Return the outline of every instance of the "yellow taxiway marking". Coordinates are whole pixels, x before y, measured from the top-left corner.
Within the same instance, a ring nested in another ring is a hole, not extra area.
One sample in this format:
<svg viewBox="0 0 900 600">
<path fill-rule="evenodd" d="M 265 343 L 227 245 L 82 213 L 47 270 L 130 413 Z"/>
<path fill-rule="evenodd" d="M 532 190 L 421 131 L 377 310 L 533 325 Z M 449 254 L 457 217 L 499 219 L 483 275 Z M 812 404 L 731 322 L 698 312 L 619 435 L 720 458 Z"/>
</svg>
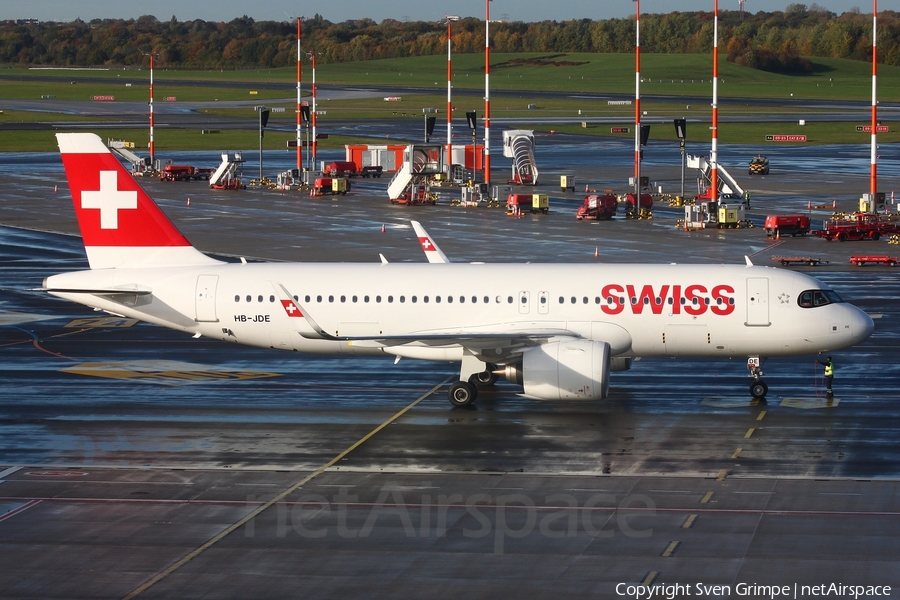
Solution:
<svg viewBox="0 0 900 600">
<path fill-rule="evenodd" d="M 749 428 L 747 432 L 744 437 L 744 439 L 749 439 L 753 434 L 755 430 L 755 428 Z"/>
<path fill-rule="evenodd" d="M 665 550 L 662 554 L 662 557 L 671 557 L 675 550 L 680 545 L 680 541 L 671 541 Z"/>
<path fill-rule="evenodd" d="M 687 519 L 682 526 L 682 529 L 687 529 L 691 528 L 696 519 L 698 515 L 696 514 L 690 514 Z"/>
<path fill-rule="evenodd" d="M 126 328 L 131 327 L 138 323 L 138 319 L 132 319 L 116 317 L 105 317 L 103 318 L 86 318 L 73 320 L 64 326 L 66 328 Z"/>
<path fill-rule="evenodd" d="M 650 571 L 641 582 L 641 585 L 646 587 L 652 584 L 660 573 L 656 571 Z"/>
<path fill-rule="evenodd" d="M 733 454 L 731 458 L 734 459 L 738 458 L 742 451 L 742 448 L 737 448 Z"/>
<path fill-rule="evenodd" d="M 767 411 L 761 411 L 756 420 L 759 421 L 763 420 L 763 419 L 765 416 Z"/>
<path fill-rule="evenodd" d="M 728 469 L 722 469 L 716 479 L 717 481 L 721 481 L 725 479 L 728 473 Z"/>
<path fill-rule="evenodd" d="M 378 433 L 401 417 L 423 400 L 433 394 L 441 387 L 454 380 L 456 376 L 451 376 L 435 386 L 381 424 L 359 440 L 312 473 L 295 483 L 273 498 L 255 509 L 196 549 L 185 556 L 141 585 L 125 596 L 123 600 L 131 600 L 171 574 L 207 550 L 221 540 L 250 521 L 254 518 L 339 462 L 357 448 L 366 442 Z"/>
<path fill-rule="evenodd" d="M 784 398 L 781 403 L 781 406 L 800 409 L 814 409 L 831 408 L 835 407 L 840 403 L 840 399 L 836 398 Z"/>
<path fill-rule="evenodd" d="M 700 503 L 704 504 L 708 503 L 711 498 L 712 497 L 714 492 L 710 491 L 706 493 L 706 495 L 701 499 Z"/>
</svg>

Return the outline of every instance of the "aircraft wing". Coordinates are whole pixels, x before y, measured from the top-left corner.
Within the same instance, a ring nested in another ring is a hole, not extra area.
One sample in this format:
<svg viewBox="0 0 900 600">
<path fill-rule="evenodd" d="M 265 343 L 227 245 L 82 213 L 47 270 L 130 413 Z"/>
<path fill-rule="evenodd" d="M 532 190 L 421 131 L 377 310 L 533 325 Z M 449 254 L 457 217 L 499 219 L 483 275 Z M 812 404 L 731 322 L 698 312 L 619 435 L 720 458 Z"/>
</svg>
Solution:
<svg viewBox="0 0 900 600">
<path fill-rule="evenodd" d="M 421 224 L 414 220 L 410 221 L 429 263 L 450 263 L 447 257 L 434 242 Z"/>
</svg>

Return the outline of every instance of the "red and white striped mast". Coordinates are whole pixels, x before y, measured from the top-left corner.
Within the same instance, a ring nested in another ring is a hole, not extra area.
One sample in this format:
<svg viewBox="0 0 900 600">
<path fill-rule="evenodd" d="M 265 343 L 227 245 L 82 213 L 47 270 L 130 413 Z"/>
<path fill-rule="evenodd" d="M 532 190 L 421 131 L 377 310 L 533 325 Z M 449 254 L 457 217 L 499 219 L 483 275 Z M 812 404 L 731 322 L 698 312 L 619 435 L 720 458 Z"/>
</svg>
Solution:
<svg viewBox="0 0 900 600">
<path fill-rule="evenodd" d="M 489 85 L 490 47 L 489 43 L 490 0 L 486 0 L 485 37 L 485 102 L 484 125 L 484 181 L 488 186 L 488 192 L 490 195 L 490 108 Z"/>
<path fill-rule="evenodd" d="M 302 124 L 301 101 L 301 80 L 302 68 L 301 66 L 302 52 L 300 44 L 301 34 L 301 27 L 302 17 L 297 17 L 297 95 L 296 118 L 296 163 L 297 169 L 302 169 L 302 139 L 301 128 Z"/>
<path fill-rule="evenodd" d="M 154 130 L 154 59 L 155 53 L 151 52 L 145 54 L 149 56 L 150 79 L 149 86 L 149 142 L 150 168 L 155 170 L 155 153 Z"/>
<path fill-rule="evenodd" d="M 447 65 L 447 140 L 446 157 L 448 168 L 452 161 L 452 22 L 458 20 L 459 16 L 451 16 L 447 15 L 445 19 L 447 23 L 447 56 L 448 60 Z"/>
<path fill-rule="evenodd" d="M 636 79 L 635 108 L 635 144 L 634 148 L 635 154 L 634 178 L 635 194 L 635 206 L 640 207 L 640 187 L 641 165 L 640 166 L 641 135 L 640 83 L 641 81 L 640 70 L 640 0 L 634 0 L 636 3 L 636 52 L 635 57 Z"/>
<path fill-rule="evenodd" d="M 872 45 L 872 102 L 871 127 L 870 188 L 871 200 L 874 205 L 877 188 L 877 0 L 873 0 L 873 22 Z"/>
<path fill-rule="evenodd" d="M 712 200 L 717 202 L 719 198 L 718 189 L 717 147 L 718 109 L 718 0 L 714 0 L 714 28 L 713 51 L 713 87 L 712 110 L 712 124 L 711 128 L 712 136 L 710 159 L 710 180 L 712 191 Z"/>
<path fill-rule="evenodd" d="M 312 103 L 310 120 L 311 118 L 312 138 L 311 142 L 312 154 L 311 170 L 315 170 L 315 168 L 317 157 L 317 133 L 316 129 L 317 125 L 316 102 L 317 93 L 316 82 L 316 56 L 315 52 L 311 52 L 312 78 Z"/>
</svg>

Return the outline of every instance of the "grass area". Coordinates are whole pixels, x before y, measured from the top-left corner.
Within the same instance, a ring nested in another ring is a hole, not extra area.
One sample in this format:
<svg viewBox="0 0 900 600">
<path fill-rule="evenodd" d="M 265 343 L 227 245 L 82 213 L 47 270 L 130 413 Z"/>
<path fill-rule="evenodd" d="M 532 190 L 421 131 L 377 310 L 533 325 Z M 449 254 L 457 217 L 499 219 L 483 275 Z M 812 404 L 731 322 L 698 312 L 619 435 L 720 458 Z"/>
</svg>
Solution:
<svg viewBox="0 0 900 600">
<path fill-rule="evenodd" d="M 491 85 L 494 90 L 557 91 L 556 97 L 536 97 L 527 91 L 491 98 L 492 117 L 517 119 L 519 127 L 592 135 L 610 135 L 610 125 L 535 125 L 533 121 L 545 117 L 621 117 L 620 127 L 633 127 L 633 106 L 609 106 L 602 93 L 634 94 L 634 57 L 629 54 L 568 54 L 549 60 L 585 63 L 567 66 L 507 64 L 514 58 L 535 58 L 549 54 L 492 54 Z M 412 88 L 396 103 L 381 99 L 331 100 L 323 92 L 318 103 L 320 132 L 328 132 L 329 121 L 340 119 L 422 120 L 422 108 L 433 107 L 440 125 L 445 116 L 446 59 L 445 55 L 321 65 L 316 75 L 319 83 L 404 87 Z M 798 120 L 819 111 L 792 106 L 797 99 L 869 100 L 871 92 L 871 68 L 866 62 L 815 58 L 813 75 L 787 76 L 757 71 L 721 61 L 720 110 L 721 117 L 764 114 L 774 110 L 766 106 L 747 106 L 728 98 L 784 98 L 776 112 L 796 115 Z M 295 122 L 293 102 L 271 102 L 294 94 L 271 84 L 291 84 L 295 79 L 294 67 L 279 69 L 255 69 L 236 71 L 180 71 L 158 68 L 155 72 L 156 101 L 164 104 L 166 96 L 202 104 L 208 113 L 257 121 L 251 108 L 217 109 L 215 101 L 256 100 L 287 110 L 270 116 L 273 122 L 284 125 Z M 116 69 L 87 71 L 0 69 L 0 100 L 34 100 L 51 93 L 58 100 L 86 100 L 95 95 L 114 95 L 117 101 L 147 101 L 149 71 Z M 688 108 L 686 102 L 651 100 L 650 96 L 711 96 L 711 57 L 707 55 L 642 55 L 642 108 L 653 127 L 651 139 L 675 139 L 671 123 L 652 123 L 658 114 L 710 118 L 708 102 Z M 718 138 L 724 143 L 764 141 L 767 134 L 806 134 L 810 143 L 867 143 L 869 135 L 855 132 L 856 123 L 813 123 L 802 127 L 795 123 L 722 123 Z M 221 134 L 201 136 L 197 130 L 157 129 L 157 146 L 162 149 L 241 149 L 257 147 L 256 132 L 222 130 Z M 483 111 L 483 56 L 479 54 L 454 55 L 455 121 L 461 128 L 466 110 Z M 51 131 L 7 131 L 0 138 L 0 150 L 55 150 Z M 89 122 L 102 118 L 55 113 L 8 111 L 0 116 L 0 122 Z M 900 67 L 880 66 L 879 97 L 900 97 Z M 104 137 L 146 140 L 146 129 L 125 129 L 120 133 L 102 129 Z M 710 134 L 704 125 L 688 127 L 689 142 L 707 142 Z M 293 134 L 269 131 L 265 146 L 281 148 Z M 343 146 L 345 138 L 333 137 L 319 144 L 324 148 Z M 884 143 L 900 142 L 900 131 L 878 135 Z M 221 86 L 190 86 L 190 80 L 227 83 Z M 304 89 L 308 94 L 311 72 L 304 65 Z M 6 81 L 4 74 L 25 75 L 25 81 Z M 860 111 L 859 125 L 868 123 L 868 113 Z"/>
<path fill-rule="evenodd" d="M 258 133 L 254 131 L 232 130 L 221 130 L 220 133 L 202 135 L 199 130 L 156 128 L 155 133 L 155 147 L 157 152 L 168 150 L 251 151 L 257 150 L 259 146 Z M 65 127 L 54 130 L 5 130 L 0 138 L 0 152 L 54 152 L 59 151 L 54 133 L 68 131 Z M 138 152 L 146 154 L 148 132 L 146 128 L 137 129 L 131 128 L 116 129 L 104 128 L 92 129 L 88 126 L 80 126 L 70 131 L 94 132 L 104 140 L 111 139 L 131 141 L 135 143 Z M 265 135 L 263 147 L 265 151 L 287 151 L 286 142 L 294 137 L 293 133 L 269 131 Z M 319 150 L 336 149 L 343 149 L 346 144 L 370 143 L 372 141 L 353 137 L 341 136 L 331 136 L 318 144 Z M 212 161 L 216 163 L 216 156 L 211 156 Z"/>
<path fill-rule="evenodd" d="M 113 96 L 115 101 L 146 102 L 149 98 L 149 77 L 138 79 L 124 78 L 120 81 L 101 82 L 81 81 L 65 76 L 55 81 L 36 80 L 32 81 L 17 81 L 3 80 L 2 91 L 0 97 L 5 100 L 38 100 L 47 95 L 53 96 L 55 100 L 76 101 L 86 101 L 95 96 Z M 154 86 L 155 102 L 162 103 L 169 97 L 173 97 L 182 102 L 206 102 L 244 100 L 264 100 L 289 97 L 296 92 L 279 89 L 267 89 L 265 85 L 249 84 L 241 85 L 236 84 L 232 87 L 201 87 L 182 85 L 173 85 L 168 82 L 158 82 L 155 77 Z M 5 72 L 0 70 L 0 81 Z M 250 94 L 254 90 L 258 94 Z"/>
<path fill-rule="evenodd" d="M 630 93 L 634 91 L 634 57 L 630 54 L 569 53 L 546 62 L 566 61 L 585 64 L 566 66 L 505 65 L 515 58 L 537 58 L 551 53 L 531 53 L 513 54 L 493 53 L 491 63 L 491 89 L 523 89 L 577 93 Z M 808 75 L 792 76 L 763 72 L 727 62 L 720 52 L 720 94 L 721 98 L 738 97 L 866 100 L 871 96 L 871 67 L 868 62 L 813 57 L 814 72 Z M 251 89 L 258 89 L 261 98 L 278 96 L 266 96 L 266 83 L 290 83 L 296 80 L 295 67 L 274 69 L 252 69 L 236 71 L 185 71 L 157 68 L 154 73 L 157 97 L 172 95 L 199 100 L 247 98 Z M 318 65 L 316 82 L 324 84 L 390 86 L 446 89 L 446 55 Z M 657 54 L 643 53 L 641 70 L 643 94 L 711 95 L 712 56 L 707 54 Z M 30 94 L 56 93 L 59 98 L 75 93 L 82 99 L 90 95 L 112 93 L 125 99 L 140 82 L 145 89 L 137 98 L 144 99 L 150 71 L 117 69 L 84 71 L 11 69 L 0 69 L 0 79 L 5 73 L 36 77 L 56 76 L 64 84 L 51 91 L 31 90 Z M 455 88 L 479 89 L 484 87 L 484 65 L 483 54 L 453 55 L 454 83 Z M 879 93 L 882 98 L 900 97 L 900 67 L 879 65 Z M 191 88 L 177 83 L 194 80 L 233 82 L 236 89 L 236 97 L 225 96 L 227 88 Z M 66 84 L 72 87 L 96 85 L 89 93 L 62 91 Z M 108 84 L 86 84 L 83 79 L 102 78 L 110 80 Z M 304 64 L 304 82 L 311 81 L 310 65 Z M 14 82 L 4 82 L 3 97 L 12 97 L 5 87 Z M 42 89 L 47 90 L 46 84 L 35 81 Z M 124 88 L 127 82 L 133 83 L 133 88 Z M 82 81 L 73 86 L 70 81 Z"/>
</svg>

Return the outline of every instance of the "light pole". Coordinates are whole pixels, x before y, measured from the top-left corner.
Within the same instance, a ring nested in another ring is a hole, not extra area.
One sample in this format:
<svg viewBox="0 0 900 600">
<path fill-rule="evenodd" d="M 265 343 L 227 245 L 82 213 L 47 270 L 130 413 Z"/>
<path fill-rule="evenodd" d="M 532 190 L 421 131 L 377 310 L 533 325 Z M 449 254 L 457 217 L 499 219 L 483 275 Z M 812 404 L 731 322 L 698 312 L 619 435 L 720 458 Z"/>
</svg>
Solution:
<svg viewBox="0 0 900 600">
<path fill-rule="evenodd" d="M 674 121 L 674 126 L 676 131 L 676 135 L 680 141 L 681 161 L 681 198 L 684 199 L 685 190 L 684 187 L 685 162 L 686 140 L 686 118 L 676 118 Z"/>
<path fill-rule="evenodd" d="M 715 202 L 719 201 L 718 185 L 717 149 L 718 106 L 718 0 L 714 0 L 714 28 L 713 51 L 713 89 L 712 112 L 712 136 L 710 160 L 710 181 L 712 189 L 712 195 L 711 200 Z"/>
<path fill-rule="evenodd" d="M 486 0 L 485 37 L 485 103 L 484 126 L 484 180 L 487 187 L 488 194 L 490 194 L 490 98 L 489 77 L 490 55 L 489 33 L 490 13 L 490 4 L 491 0 Z"/>
<path fill-rule="evenodd" d="M 640 161 L 641 141 L 641 120 L 640 95 L 640 0 L 634 0 L 636 3 L 636 52 L 635 56 L 636 80 L 635 111 L 635 144 L 634 148 L 635 154 L 634 180 L 635 194 L 635 210 L 639 212 L 640 202 L 640 186 L 641 168 Z"/>
<path fill-rule="evenodd" d="M 873 0 L 873 22 L 872 45 L 872 100 L 871 123 L 870 190 L 871 195 L 870 199 L 874 208 L 876 202 L 877 186 L 877 0 Z"/>
<path fill-rule="evenodd" d="M 300 42 L 301 24 L 303 21 L 303 17 L 297 17 L 297 168 L 303 171 L 303 135 L 301 129 L 303 122 L 303 117 L 300 112 L 301 97 L 300 92 L 300 84 L 302 72 L 302 67 L 300 61 L 303 57 L 303 50 L 300 49 Z M 262 128 L 260 128 L 260 140 L 262 140 Z M 262 155 L 262 150 L 260 150 L 260 158 Z"/>
<path fill-rule="evenodd" d="M 270 110 L 264 106 L 255 107 L 259 114 L 259 183 L 262 184 L 263 174 L 263 138 L 264 134 L 263 131 L 268 121 Z"/>
<path fill-rule="evenodd" d="M 450 175 L 449 170 L 452 163 L 452 23 L 459 20 L 460 16 L 454 16 L 448 15 L 443 18 L 447 24 L 447 107 L 447 158 L 446 162 L 448 170 L 448 176 Z"/>
</svg>

